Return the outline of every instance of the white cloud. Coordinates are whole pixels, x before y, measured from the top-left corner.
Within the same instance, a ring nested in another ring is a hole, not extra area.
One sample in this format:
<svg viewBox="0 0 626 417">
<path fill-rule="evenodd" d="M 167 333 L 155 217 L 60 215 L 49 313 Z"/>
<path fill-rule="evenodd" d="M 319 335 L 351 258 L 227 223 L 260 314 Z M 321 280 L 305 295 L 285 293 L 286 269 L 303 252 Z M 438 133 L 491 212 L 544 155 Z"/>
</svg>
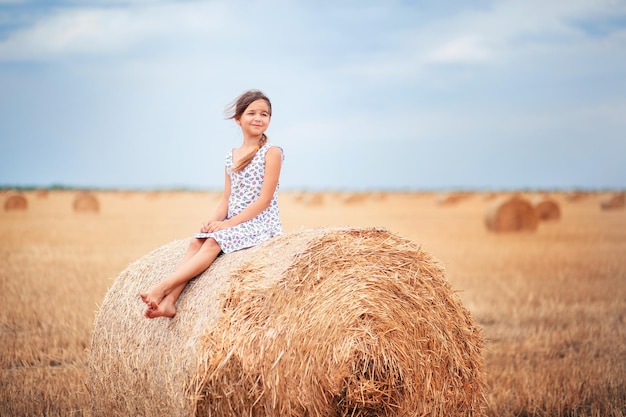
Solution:
<svg viewBox="0 0 626 417">
<path fill-rule="evenodd" d="M 139 6 L 100 8 L 69 8 L 45 17 L 30 27 L 23 28 L 11 34 L 0 43 L 0 60 L 41 60 L 65 58 L 77 55 L 98 55 L 131 51 L 134 47 L 158 43 L 167 43 L 177 39 L 202 39 L 223 29 L 222 24 L 224 11 L 219 3 L 158 3 L 147 6 Z"/>
<path fill-rule="evenodd" d="M 508 67 L 519 65 L 540 65 L 540 61 L 554 59 L 549 55 L 563 51 L 567 54 L 574 49 L 580 51 L 580 60 L 585 61 L 586 48 L 592 49 L 601 43 L 611 42 L 620 50 L 625 49 L 618 30 L 607 39 L 595 39 L 587 35 L 572 23 L 579 19 L 604 19 L 626 14 L 626 3 L 613 0 L 570 0 L 546 2 L 542 0 L 510 0 L 494 2 L 491 8 L 467 11 L 453 16 L 441 18 L 407 29 L 403 29 L 388 37 L 388 47 L 382 52 L 378 50 L 361 55 L 359 61 L 347 64 L 344 69 L 346 73 L 367 79 L 386 80 L 396 84 L 399 79 L 410 80 L 422 79 L 426 80 L 441 79 L 439 71 L 442 65 L 482 65 L 495 68 Z"/>
<path fill-rule="evenodd" d="M 492 60 L 493 52 L 483 37 L 477 36 L 467 35 L 454 39 L 440 47 L 439 49 L 432 52 L 426 57 L 426 62 L 455 63 L 459 62 L 461 63 L 486 62 Z"/>
</svg>

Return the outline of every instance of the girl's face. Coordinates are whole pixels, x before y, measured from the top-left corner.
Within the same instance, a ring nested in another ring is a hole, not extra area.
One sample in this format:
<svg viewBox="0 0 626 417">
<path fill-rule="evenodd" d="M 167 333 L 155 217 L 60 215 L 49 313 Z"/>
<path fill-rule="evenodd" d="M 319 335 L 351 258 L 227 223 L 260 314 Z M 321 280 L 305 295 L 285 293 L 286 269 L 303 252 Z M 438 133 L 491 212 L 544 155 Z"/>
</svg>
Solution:
<svg viewBox="0 0 626 417">
<path fill-rule="evenodd" d="M 237 122 L 241 127 L 245 137 L 252 136 L 250 137 L 258 136 L 260 137 L 266 130 L 269 126 L 270 120 L 269 104 L 264 99 L 258 99 L 250 104 L 245 110 Z"/>
</svg>

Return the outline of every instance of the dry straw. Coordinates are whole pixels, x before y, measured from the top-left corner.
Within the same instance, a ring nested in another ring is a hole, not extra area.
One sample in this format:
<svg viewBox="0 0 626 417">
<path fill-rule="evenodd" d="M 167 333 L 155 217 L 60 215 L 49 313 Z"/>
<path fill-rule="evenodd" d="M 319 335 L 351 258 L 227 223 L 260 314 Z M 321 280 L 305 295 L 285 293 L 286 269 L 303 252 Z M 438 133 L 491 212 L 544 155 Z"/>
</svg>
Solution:
<svg viewBox="0 0 626 417">
<path fill-rule="evenodd" d="M 519 196 L 514 195 L 501 197 L 493 202 L 489 205 L 485 214 L 485 224 L 488 230 L 496 232 L 508 232 L 531 231 L 536 230 L 539 220 L 537 214 L 529 201 Z"/>
<path fill-rule="evenodd" d="M 113 283 L 96 317 L 89 364 L 89 387 L 93 416 L 123 416 L 136 415 L 264 417 L 346 416 L 482 416 L 485 402 L 481 351 L 483 347 L 482 333 L 447 282 L 443 266 L 410 241 L 384 230 L 343 228 L 306 230 L 277 237 L 256 247 L 220 256 L 208 270 L 189 283 L 179 299 L 177 315 L 172 319 L 145 319 L 139 293 L 169 274 L 183 256 L 189 241 L 181 240 L 164 245 L 130 265 Z"/>
<path fill-rule="evenodd" d="M 25 196 L 20 193 L 9 192 L 5 197 L 4 206 L 4 211 L 9 211 L 26 210 L 28 206 L 28 202 Z"/>
<path fill-rule="evenodd" d="M 73 207 L 74 211 L 79 212 L 98 212 L 100 208 L 99 202 L 96 196 L 88 192 L 79 192 L 75 197 L 73 203 Z"/>
<path fill-rule="evenodd" d="M 605 195 L 601 201 L 601 208 L 604 210 L 610 210 L 624 208 L 625 206 L 625 193 L 614 193 L 616 194 Z"/>
<path fill-rule="evenodd" d="M 539 221 L 552 221 L 559 220 L 561 216 L 560 206 L 555 200 L 547 196 L 543 195 L 536 195 L 531 198 L 531 202 L 536 213 Z"/>
</svg>

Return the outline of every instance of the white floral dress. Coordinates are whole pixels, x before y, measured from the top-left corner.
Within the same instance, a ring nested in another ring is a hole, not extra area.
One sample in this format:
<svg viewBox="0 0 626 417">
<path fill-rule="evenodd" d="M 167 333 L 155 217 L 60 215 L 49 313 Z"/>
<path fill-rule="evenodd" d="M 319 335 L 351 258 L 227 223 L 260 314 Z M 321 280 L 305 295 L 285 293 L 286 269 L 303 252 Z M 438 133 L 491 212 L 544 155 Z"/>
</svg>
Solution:
<svg viewBox="0 0 626 417">
<path fill-rule="evenodd" d="M 278 198 L 278 183 L 269 207 L 254 218 L 230 228 L 210 233 L 204 233 L 201 237 L 210 237 L 216 240 L 224 253 L 228 253 L 257 245 L 270 238 L 283 234 L 282 224 L 279 215 Z M 231 193 L 229 198 L 227 220 L 241 212 L 260 197 L 265 173 L 265 155 L 272 145 L 267 143 L 259 149 L 249 165 L 240 172 L 232 172 L 233 164 L 232 151 L 228 153 L 225 159 L 226 170 L 231 180 Z"/>
</svg>

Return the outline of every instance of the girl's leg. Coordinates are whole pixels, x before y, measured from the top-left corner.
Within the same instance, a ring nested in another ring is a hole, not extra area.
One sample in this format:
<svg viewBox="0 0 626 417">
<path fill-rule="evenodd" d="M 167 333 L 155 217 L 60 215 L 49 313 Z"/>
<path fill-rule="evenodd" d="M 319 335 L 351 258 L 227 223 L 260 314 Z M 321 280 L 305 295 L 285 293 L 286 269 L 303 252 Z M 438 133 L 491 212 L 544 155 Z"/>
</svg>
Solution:
<svg viewBox="0 0 626 417">
<path fill-rule="evenodd" d="M 203 239 L 193 238 L 190 242 L 187 251 L 181 261 L 178 263 L 177 268 L 179 268 L 181 264 L 183 264 L 190 258 L 198 252 L 206 240 L 207 239 Z"/>
<path fill-rule="evenodd" d="M 203 245 L 206 239 L 201 239 L 195 238 L 191 240 L 191 241 L 185 254 L 182 259 L 178 264 L 175 270 L 176 271 L 199 251 Z M 141 297 L 144 302 L 149 305 L 149 301 L 146 299 L 147 293 L 141 293 Z M 180 293 L 184 287 L 185 284 L 182 284 L 182 287 L 179 292 Z"/>
<path fill-rule="evenodd" d="M 171 275 L 150 289 L 148 292 L 141 294 L 142 299 L 148 306 L 145 316 L 151 318 L 163 316 L 171 317 L 176 313 L 175 304 L 180 294 L 184 288 L 187 282 L 207 269 L 221 252 L 221 249 L 214 239 L 209 238 L 204 241 L 199 249 L 195 252 L 190 248 L 183 261 Z"/>
</svg>

